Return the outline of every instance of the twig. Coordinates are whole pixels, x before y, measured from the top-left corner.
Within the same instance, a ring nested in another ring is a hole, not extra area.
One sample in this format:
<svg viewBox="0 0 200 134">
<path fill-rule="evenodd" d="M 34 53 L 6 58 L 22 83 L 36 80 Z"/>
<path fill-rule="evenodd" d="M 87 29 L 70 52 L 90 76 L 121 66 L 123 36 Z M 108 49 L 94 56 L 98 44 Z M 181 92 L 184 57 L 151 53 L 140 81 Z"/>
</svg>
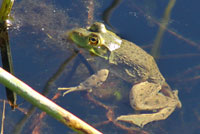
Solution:
<svg viewBox="0 0 200 134">
<path fill-rule="evenodd" d="M 170 0 L 165 10 L 164 15 L 162 19 L 161 24 L 158 26 L 160 26 L 157 34 L 153 44 L 154 44 L 152 49 L 151 52 L 152 56 L 157 59 L 159 58 L 160 54 L 160 52 L 161 44 L 164 33 L 165 32 L 169 22 L 172 8 L 174 7 L 176 0 Z"/>
<path fill-rule="evenodd" d="M 1 68 L 0 69 L 0 83 L 2 83 L 2 84 L 10 89 L 15 92 L 28 101 L 32 104 L 44 111 L 51 116 L 64 124 L 75 131 L 79 133 L 90 134 L 102 134 L 102 133 L 92 127 L 75 116 L 61 107 L 56 104 L 47 98 L 40 94 L 36 91 L 23 82 L 7 72 Z"/>
<path fill-rule="evenodd" d="M 51 87 L 54 83 L 60 76 L 63 72 L 68 63 L 75 57 L 76 57 L 77 54 L 75 53 L 73 54 L 68 58 L 59 66 L 57 71 L 49 78 L 44 87 L 42 93 L 45 97 L 46 96 L 50 93 L 51 89 Z M 32 106 L 27 112 L 27 113 L 15 126 L 13 133 L 16 134 L 21 134 L 24 127 L 27 122 L 34 113 L 36 109 L 36 107 Z"/>
<path fill-rule="evenodd" d="M 196 48 L 198 49 L 196 50 L 200 50 L 200 44 L 193 41 L 177 33 L 166 27 L 166 29 L 165 30 L 172 35 L 181 40 Z M 144 14 L 142 15 L 146 16 L 147 19 L 149 19 L 155 24 L 159 26 L 161 25 L 161 23 L 157 21 L 150 16 L 146 14 L 143 10 L 138 7 L 137 7 L 136 3 L 131 3 L 133 4 L 129 4 L 134 8 L 140 12 L 138 13 Z"/>
<path fill-rule="evenodd" d="M 1 134 L 3 134 L 4 130 L 4 126 L 5 114 L 5 103 L 6 103 L 4 99 L 3 104 L 3 109 L 2 116 L 2 120 L 1 124 L 2 122 L 1 127 Z"/>
</svg>

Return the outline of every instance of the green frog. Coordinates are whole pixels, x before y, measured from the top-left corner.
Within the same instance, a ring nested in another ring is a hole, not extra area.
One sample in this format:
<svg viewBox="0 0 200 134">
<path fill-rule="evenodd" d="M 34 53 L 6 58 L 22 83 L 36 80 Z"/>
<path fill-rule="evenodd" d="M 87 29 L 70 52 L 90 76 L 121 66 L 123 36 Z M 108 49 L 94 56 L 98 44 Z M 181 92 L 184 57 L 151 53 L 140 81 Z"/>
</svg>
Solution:
<svg viewBox="0 0 200 134">
<path fill-rule="evenodd" d="M 96 67 L 99 71 L 95 74 L 90 77 L 79 85 L 75 87 L 63 88 L 59 88 L 59 90 L 67 90 L 64 94 L 74 91 L 79 91 L 86 90 L 91 91 L 92 88 L 96 86 L 100 86 L 107 78 L 110 73 L 132 84 L 133 85 L 129 95 L 130 103 L 132 108 L 139 111 L 153 111 L 151 112 L 141 114 L 121 115 L 115 119 L 118 120 L 127 122 L 132 123 L 140 127 L 142 127 L 148 123 L 153 121 L 162 120 L 166 119 L 176 108 L 181 108 L 181 103 L 178 97 L 178 90 L 171 90 L 170 86 L 166 82 L 164 77 L 160 72 L 158 67 L 153 57 L 141 48 L 135 44 L 131 42 L 121 38 L 114 33 L 106 29 L 105 24 L 98 22 L 96 22 L 89 27 L 85 28 L 79 28 L 71 30 L 68 34 L 68 38 L 74 42 L 78 47 L 82 48 L 93 55 L 96 59 L 95 61 Z"/>
</svg>

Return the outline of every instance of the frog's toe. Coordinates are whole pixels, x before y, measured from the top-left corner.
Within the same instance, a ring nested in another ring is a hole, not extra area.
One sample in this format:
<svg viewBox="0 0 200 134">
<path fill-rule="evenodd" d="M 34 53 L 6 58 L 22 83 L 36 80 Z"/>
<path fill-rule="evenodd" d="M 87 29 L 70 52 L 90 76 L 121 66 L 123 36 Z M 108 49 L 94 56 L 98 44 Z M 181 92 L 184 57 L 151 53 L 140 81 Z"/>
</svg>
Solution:
<svg viewBox="0 0 200 134">
<path fill-rule="evenodd" d="M 177 103 L 177 107 L 180 108 L 182 107 L 182 104 L 180 100 L 179 99 L 178 94 L 178 90 L 173 90 L 173 93 L 176 100 L 178 100 Z"/>
<path fill-rule="evenodd" d="M 77 88 L 70 87 L 72 88 L 58 88 L 58 90 L 67 90 L 67 91 L 63 93 L 63 97 L 64 96 L 69 93 L 72 92 L 77 91 Z"/>
<path fill-rule="evenodd" d="M 70 89 L 69 90 L 63 93 L 63 97 L 64 96 L 69 93 L 74 91 L 76 90 Z"/>
<path fill-rule="evenodd" d="M 59 86 L 58 90 L 69 90 L 71 88 L 65 88 L 67 87 L 60 88 Z"/>
</svg>

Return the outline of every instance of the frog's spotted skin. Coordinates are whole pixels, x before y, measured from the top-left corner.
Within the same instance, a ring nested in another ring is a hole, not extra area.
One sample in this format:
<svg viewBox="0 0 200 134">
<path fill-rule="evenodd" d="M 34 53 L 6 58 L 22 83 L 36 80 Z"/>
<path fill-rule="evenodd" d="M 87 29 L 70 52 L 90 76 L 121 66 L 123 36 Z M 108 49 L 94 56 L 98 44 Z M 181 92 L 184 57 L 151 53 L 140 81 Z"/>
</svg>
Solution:
<svg viewBox="0 0 200 134">
<path fill-rule="evenodd" d="M 143 110 L 157 111 L 152 113 L 144 114 L 123 115 L 116 118 L 119 120 L 129 122 L 141 127 L 150 122 L 158 120 L 164 120 L 174 111 L 176 107 L 181 108 L 181 103 L 178 97 L 178 91 L 176 90 L 172 91 L 162 75 L 159 70 L 153 57 L 147 53 L 142 49 L 138 46 L 133 43 L 126 40 L 122 39 L 114 33 L 106 29 L 104 24 L 97 22 L 85 29 L 81 28 L 72 30 L 69 34 L 69 38 L 78 46 L 95 55 L 97 60 L 95 60 L 96 64 L 98 70 L 103 70 L 113 74 L 119 77 L 124 80 L 133 84 L 133 86 L 130 92 L 130 103 L 132 107 L 136 110 Z M 95 86 L 94 83 L 98 86 L 100 86 L 90 78 L 94 77 L 99 77 L 97 72 L 97 74 L 90 77 L 84 82 L 80 84 L 79 86 L 70 88 L 67 92 L 72 91 L 79 91 L 82 84 L 81 91 L 85 88 L 89 89 Z M 87 83 L 86 87 L 83 83 Z M 107 77 L 103 79 L 106 80 Z"/>
</svg>

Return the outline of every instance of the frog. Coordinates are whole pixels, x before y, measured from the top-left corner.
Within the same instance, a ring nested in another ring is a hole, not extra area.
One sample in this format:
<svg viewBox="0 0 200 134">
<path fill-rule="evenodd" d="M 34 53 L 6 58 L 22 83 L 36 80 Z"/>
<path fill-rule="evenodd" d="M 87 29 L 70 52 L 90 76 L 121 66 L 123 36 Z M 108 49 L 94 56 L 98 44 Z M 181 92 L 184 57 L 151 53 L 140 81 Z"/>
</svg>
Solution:
<svg viewBox="0 0 200 134">
<path fill-rule="evenodd" d="M 126 81 L 132 85 L 129 95 L 130 106 L 136 111 L 142 111 L 147 113 L 140 113 L 134 114 L 122 115 L 116 118 L 117 121 L 121 121 L 131 123 L 141 128 L 145 125 L 151 122 L 155 121 L 164 120 L 169 117 L 176 108 L 181 108 L 182 106 L 181 102 L 178 96 L 178 90 L 172 90 L 161 73 L 158 67 L 154 58 L 144 50 L 133 42 L 123 39 L 113 32 L 107 29 L 103 23 L 99 22 L 94 22 L 91 26 L 84 28 L 76 28 L 71 30 L 68 34 L 68 39 L 75 43 L 77 47 L 87 53 L 96 58 L 96 60 L 94 60 L 97 70 L 101 70 L 79 84 L 78 86 L 66 88 L 61 88 L 58 90 L 67 90 L 64 95 L 70 92 L 79 91 L 92 91 L 92 88 L 96 86 L 100 86 L 107 78 L 110 74 L 113 74 L 121 79 Z"/>
</svg>

